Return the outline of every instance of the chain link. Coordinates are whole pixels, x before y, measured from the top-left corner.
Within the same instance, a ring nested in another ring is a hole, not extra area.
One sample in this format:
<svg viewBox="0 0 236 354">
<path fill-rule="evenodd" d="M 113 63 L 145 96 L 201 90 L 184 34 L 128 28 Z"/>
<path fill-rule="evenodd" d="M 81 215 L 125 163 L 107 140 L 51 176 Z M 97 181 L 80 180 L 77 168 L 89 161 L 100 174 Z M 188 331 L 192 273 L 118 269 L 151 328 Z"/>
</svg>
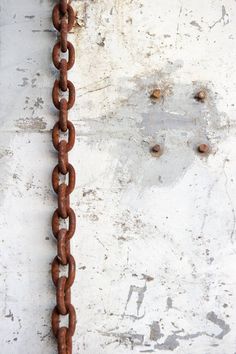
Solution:
<svg viewBox="0 0 236 354">
<path fill-rule="evenodd" d="M 75 88 L 72 82 L 68 80 L 67 73 L 72 67 L 75 61 L 75 51 L 72 43 L 67 40 L 68 32 L 72 29 L 75 19 L 75 14 L 69 0 L 59 0 L 59 3 L 55 5 L 52 14 L 52 18 L 54 26 L 60 33 L 60 39 L 54 46 L 52 54 L 52 59 L 55 66 L 59 71 L 59 80 L 55 80 L 52 92 L 52 97 L 54 105 L 59 111 L 59 119 L 54 126 L 52 132 L 52 140 L 54 148 L 58 151 L 58 163 L 53 170 L 52 175 L 52 183 L 53 189 L 58 198 L 58 207 L 55 211 L 52 218 L 52 231 L 57 243 L 57 254 L 52 263 L 52 279 L 56 289 L 56 305 L 52 313 L 52 330 L 57 340 L 58 350 L 58 354 L 72 354 L 72 336 L 74 335 L 76 323 L 76 315 L 74 306 L 71 303 L 71 288 L 75 279 L 75 271 L 76 267 L 74 258 L 70 252 L 70 240 L 74 235 L 76 227 L 76 217 L 74 212 L 70 205 L 70 195 L 73 191 L 75 187 L 75 178 L 76 176 L 74 168 L 68 161 L 68 152 L 73 148 L 75 140 L 75 128 L 71 121 L 68 120 L 68 110 L 73 107 L 75 100 Z M 60 327 L 60 322 L 61 316 L 68 316 L 68 327 Z M 67 276 L 60 276 L 60 269 L 68 267 Z M 67 227 L 61 228 L 60 223 L 61 218 L 67 225 Z M 68 60 L 66 60 L 62 54 L 68 52 Z M 68 92 L 68 99 L 64 97 Z M 67 133 L 67 142 L 64 137 Z"/>
</svg>

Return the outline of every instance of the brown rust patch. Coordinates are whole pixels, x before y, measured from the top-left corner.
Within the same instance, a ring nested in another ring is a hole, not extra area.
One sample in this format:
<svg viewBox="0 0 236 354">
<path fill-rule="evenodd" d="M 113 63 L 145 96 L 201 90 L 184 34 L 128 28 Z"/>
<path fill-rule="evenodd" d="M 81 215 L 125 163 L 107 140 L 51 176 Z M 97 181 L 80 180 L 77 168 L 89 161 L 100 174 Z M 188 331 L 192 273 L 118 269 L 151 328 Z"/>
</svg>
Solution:
<svg viewBox="0 0 236 354">
<path fill-rule="evenodd" d="M 151 92 L 150 97 L 152 99 L 157 100 L 161 98 L 162 97 L 162 93 L 160 89 L 155 89 Z"/>
</svg>

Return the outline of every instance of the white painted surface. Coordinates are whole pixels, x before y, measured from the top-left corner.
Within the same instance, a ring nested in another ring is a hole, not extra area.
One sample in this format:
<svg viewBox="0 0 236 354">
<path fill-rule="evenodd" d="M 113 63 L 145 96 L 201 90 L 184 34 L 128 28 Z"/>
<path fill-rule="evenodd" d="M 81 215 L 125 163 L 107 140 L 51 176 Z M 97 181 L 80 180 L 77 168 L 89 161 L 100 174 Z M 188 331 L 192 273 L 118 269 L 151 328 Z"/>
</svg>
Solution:
<svg viewBox="0 0 236 354">
<path fill-rule="evenodd" d="M 70 158 L 77 171 L 77 187 L 71 200 L 78 217 L 78 226 L 72 249 L 77 262 L 77 278 L 73 290 L 73 301 L 77 309 L 78 321 L 74 342 L 75 354 L 120 354 L 147 352 L 189 354 L 236 354 L 236 284 L 235 277 L 236 249 L 235 245 L 236 169 L 235 109 L 236 81 L 235 61 L 236 55 L 236 1 L 152 0 L 101 0 L 97 1 L 72 1 L 73 6 L 79 10 L 78 22 L 69 38 L 76 45 L 77 63 L 69 76 L 76 86 L 77 96 L 76 107 L 70 112 L 70 118 L 77 126 L 77 143 Z M 0 142 L 1 174 L 1 309 L 0 332 L 1 354 L 24 353 L 28 354 L 55 353 L 56 349 L 50 330 L 50 313 L 55 301 L 55 292 L 50 280 L 50 263 L 56 253 L 56 245 L 51 235 L 50 218 L 57 204 L 50 183 L 52 169 L 56 163 L 56 154 L 52 147 L 50 131 L 57 117 L 50 98 L 53 81 L 57 74 L 51 63 L 51 49 L 56 40 L 50 19 L 53 2 L 44 0 L 23 1 L 1 0 L 1 138 Z M 196 144 L 207 141 L 212 145 L 212 154 L 206 159 L 195 153 Z M 209 95 L 206 104 L 195 103 L 193 96 L 197 89 L 205 87 Z M 155 104 L 149 100 L 150 90 L 158 86 L 165 92 L 162 101 Z M 149 149 L 156 141 L 164 145 L 164 153 L 159 159 L 150 156 Z"/>
</svg>

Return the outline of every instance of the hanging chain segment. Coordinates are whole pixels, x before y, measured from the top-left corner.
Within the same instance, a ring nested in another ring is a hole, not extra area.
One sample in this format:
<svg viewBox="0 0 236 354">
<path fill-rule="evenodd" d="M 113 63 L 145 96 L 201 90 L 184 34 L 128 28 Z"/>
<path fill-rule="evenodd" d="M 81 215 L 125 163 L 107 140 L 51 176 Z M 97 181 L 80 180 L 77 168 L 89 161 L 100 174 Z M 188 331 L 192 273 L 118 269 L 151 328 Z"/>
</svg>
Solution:
<svg viewBox="0 0 236 354">
<path fill-rule="evenodd" d="M 70 239 L 74 236 L 76 225 L 76 217 L 74 212 L 70 205 L 70 195 L 73 191 L 75 186 L 75 172 L 74 167 L 68 162 L 68 152 L 73 148 L 75 140 L 75 128 L 71 121 L 68 120 L 68 110 L 73 107 L 75 100 L 75 88 L 72 82 L 68 80 L 68 72 L 74 64 L 75 58 L 75 51 L 73 45 L 67 39 L 68 32 L 72 29 L 75 19 L 75 14 L 73 9 L 67 0 L 61 0 L 54 7 L 52 17 L 54 26 L 59 32 L 59 40 L 54 46 L 52 54 L 52 59 L 55 66 L 59 71 L 59 79 L 55 81 L 52 92 L 52 97 L 54 105 L 59 111 L 59 119 L 53 127 L 52 136 L 53 146 L 58 152 L 58 163 L 55 167 L 52 173 L 52 186 L 58 198 L 58 206 L 53 215 L 52 220 L 52 230 L 57 242 L 57 254 L 52 263 L 52 279 L 56 289 L 56 305 L 52 313 L 52 330 L 57 340 L 58 348 L 58 354 L 72 354 L 72 337 L 75 331 L 76 321 L 76 315 L 74 307 L 71 303 L 71 286 L 73 285 L 75 277 L 75 261 L 70 252 Z M 61 316 L 68 316 L 68 326 L 60 327 L 60 322 Z M 68 268 L 68 276 L 60 276 L 60 270 L 64 267 Z M 60 226 L 63 220 L 68 228 L 63 228 Z M 64 58 L 62 53 L 68 53 L 68 61 Z M 67 133 L 68 137 L 67 142 L 63 137 Z M 62 97 L 67 94 L 68 98 Z"/>
</svg>

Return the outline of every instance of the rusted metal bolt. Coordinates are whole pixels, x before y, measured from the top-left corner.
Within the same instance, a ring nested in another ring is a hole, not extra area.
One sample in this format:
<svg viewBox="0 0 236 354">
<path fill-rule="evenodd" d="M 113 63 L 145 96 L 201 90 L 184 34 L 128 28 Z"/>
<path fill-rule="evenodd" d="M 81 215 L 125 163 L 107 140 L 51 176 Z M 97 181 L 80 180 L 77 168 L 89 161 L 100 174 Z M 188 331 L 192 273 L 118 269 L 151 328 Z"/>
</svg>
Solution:
<svg viewBox="0 0 236 354">
<path fill-rule="evenodd" d="M 156 153 L 160 152 L 160 145 L 158 144 L 154 145 L 152 148 L 152 152 Z"/>
<path fill-rule="evenodd" d="M 198 147 L 198 152 L 202 154 L 206 154 L 209 153 L 210 149 L 209 145 L 208 145 L 204 143 L 205 144 L 200 144 Z"/>
<path fill-rule="evenodd" d="M 155 144 L 150 150 L 151 154 L 154 156 L 160 156 L 161 154 L 161 146 L 159 144 Z"/>
<path fill-rule="evenodd" d="M 153 99 L 160 99 L 162 94 L 161 95 L 161 90 L 159 89 L 154 89 L 152 93 L 150 94 L 150 98 Z"/>
<path fill-rule="evenodd" d="M 199 101 L 203 102 L 206 98 L 206 96 L 207 96 L 205 91 L 204 90 L 200 90 L 197 94 L 196 92 L 195 98 L 198 102 Z"/>
</svg>

